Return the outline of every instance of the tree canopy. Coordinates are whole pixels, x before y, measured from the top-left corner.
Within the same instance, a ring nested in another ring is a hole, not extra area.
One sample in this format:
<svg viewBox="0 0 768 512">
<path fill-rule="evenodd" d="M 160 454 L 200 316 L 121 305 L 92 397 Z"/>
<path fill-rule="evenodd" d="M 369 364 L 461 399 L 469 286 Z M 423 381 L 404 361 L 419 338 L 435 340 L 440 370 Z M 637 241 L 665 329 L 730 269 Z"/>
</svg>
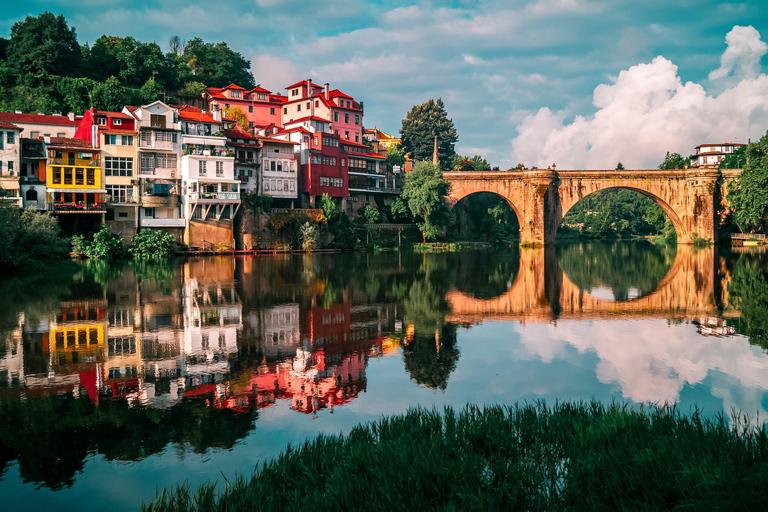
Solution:
<svg viewBox="0 0 768 512">
<path fill-rule="evenodd" d="M 223 42 L 208 43 L 197 37 L 183 43 L 177 36 L 172 37 L 167 54 L 154 42 L 143 42 L 129 36 L 102 35 L 91 44 L 79 45 L 74 27 L 70 27 L 65 18 L 46 11 L 38 16 L 29 16 L 13 25 L 9 40 L 0 38 L 0 110 L 49 113 L 83 112 L 92 106 L 101 109 L 120 110 L 124 105 L 155 101 L 160 91 L 172 102 L 179 96 L 199 97 L 206 86 L 222 87 L 232 82 L 251 89 L 255 84 L 250 68 L 250 62 Z"/>
<path fill-rule="evenodd" d="M 433 240 L 441 233 L 442 229 L 450 223 L 450 212 L 445 199 L 450 189 L 450 185 L 443 177 L 442 171 L 432 163 L 423 161 L 416 164 L 411 172 L 406 174 L 402 197 L 407 204 L 422 233 L 423 240 Z"/>
<path fill-rule="evenodd" d="M 455 153 L 454 147 L 458 140 L 458 136 L 452 120 L 448 118 L 444 104 L 439 97 L 436 101 L 431 99 L 421 104 L 413 106 L 403 121 L 400 132 L 402 137 L 402 147 L 405 152 L 410 154 L 412 158 L 418 161 L 432 161 L 435 139 L 437 137 L 440 167 L 445 170 L 450 168 L 451 160 Z"/>
<path fill-rule="evenodd" d="M 745 160 L 741 174 L 737 180 L 729 183 L 727 199 L 733 211 L 732 217 L 734 221 L 743 232 L 765 228 L 768 215 L 768 174 L 768 132 L 759 141 L 749 143 L 745 148 L 743 153 Z"/>
<path fill-rule="evenodd" d="M 678 153 L 673 153 L 667 152 L 664 161 L 659 165 L 659 169 L 668 170 L 680 169 L 684 169 L 688 164 L 690 160 L 686 159 Z"/>
</svg>

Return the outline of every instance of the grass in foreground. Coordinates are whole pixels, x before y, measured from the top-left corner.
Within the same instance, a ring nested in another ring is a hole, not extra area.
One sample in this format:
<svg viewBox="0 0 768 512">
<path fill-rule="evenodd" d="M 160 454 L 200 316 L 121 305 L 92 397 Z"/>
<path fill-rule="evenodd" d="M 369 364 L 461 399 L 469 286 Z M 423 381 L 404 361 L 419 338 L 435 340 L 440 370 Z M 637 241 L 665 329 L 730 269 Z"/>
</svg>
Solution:
<svg viewBox="0 0 768 512">
<path fill-rule="evenodd" d="M 749 427 L 745 417 L 737 418 L 740 428 L 733 429 L 723 416 L 709 421 L 698 414 L 682 415 L 673 407 L 637 409 L 594 403 L 562 403 L 549 408 L 544 404 L 478 407 L 470 405 L 458 413 L 449 408 L 442 413 L 420 409 L 354 428 L 347 436 L 321 436 L 297 449 L 290 448 L 248 477 L 239 476 L 218 486 L 209 482 L 193 492 L 187 484 L 161 494 L 142 510 L 442 510 L 446 509 L 597 510 L 612 509 L 761 510 L 768 498 L 768 440 L 764 429 Z"/>
</svg>

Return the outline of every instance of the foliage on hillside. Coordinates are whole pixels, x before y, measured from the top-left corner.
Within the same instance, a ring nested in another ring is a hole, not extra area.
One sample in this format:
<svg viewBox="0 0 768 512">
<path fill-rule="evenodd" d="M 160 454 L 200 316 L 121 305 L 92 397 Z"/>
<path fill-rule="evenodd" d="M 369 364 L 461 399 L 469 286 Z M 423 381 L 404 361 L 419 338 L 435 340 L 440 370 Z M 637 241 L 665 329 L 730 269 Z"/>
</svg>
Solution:
<svg viewBox="0 0 768 512">
<path fill-rule="evenodd" d="M 78 43 L 75 30 L 62 15 L 56 16 L 47 11 L 37 16 L 30 16 L 13 24 L 9 40 L 0 38 L 0 110 L 51 113 L 82 112 L 91 106 L 106 110 L 122 110 L 124 105 L 147 103 L 158 99 L 158 92 L 174 95 L 199 96 L 206 86 L 221 87 L 234 82 L 248 89 L 255 85 L 248 60 L 222 42 L 208 44 L 198 37 L 184 42 L 172 36 L 167 53 L 155 42 L 146 43 L 129 36 L 124 37 L 103 35 L 90 45 Z"/>
</svg>

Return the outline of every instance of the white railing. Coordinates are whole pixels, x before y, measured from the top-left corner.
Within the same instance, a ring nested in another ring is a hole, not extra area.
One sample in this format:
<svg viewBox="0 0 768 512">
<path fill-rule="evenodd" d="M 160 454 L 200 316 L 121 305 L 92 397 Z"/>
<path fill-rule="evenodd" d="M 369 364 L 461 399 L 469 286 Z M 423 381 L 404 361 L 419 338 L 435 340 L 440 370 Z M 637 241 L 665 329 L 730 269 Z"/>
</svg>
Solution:
<svg viewBox="0 0 768 512">
<path fill-rule="evenodd" d="M 145 218 L 141 218 L 140 221 L 140 227 L 185 227 L 185 219 L 181 218 L 175 219 L 163 219 Z"/>
<path fill-rule="evenodd" d="M 213 193 L 197 192 L 189 194 L 190 200 L 240 200 L 240 192 L 223 192 Z"/>
</svg>

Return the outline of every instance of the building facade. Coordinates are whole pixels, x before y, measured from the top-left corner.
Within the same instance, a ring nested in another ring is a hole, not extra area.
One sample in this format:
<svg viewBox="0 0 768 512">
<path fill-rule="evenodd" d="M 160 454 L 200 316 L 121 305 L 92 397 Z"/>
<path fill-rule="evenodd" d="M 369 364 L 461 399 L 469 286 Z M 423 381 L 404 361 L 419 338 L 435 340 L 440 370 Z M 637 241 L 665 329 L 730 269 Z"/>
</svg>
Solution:
<svg viewBox="0 0 768 512">
<path fill-rule="evenodd" d="M 76 132 L 76 137 L 88 141 L 92 146 L 101 150 L 101 163 L 107 197 L 107 207 L 105 217 L 105 225 L 113 232 L 130 241 L 138 229 L 139 211 L 139 195 L 136 164 L 136 153 L 137 137 L 135 124 L 136 120 L 133 116 L 122 112 L 99 111 L 93 108 L 85 112 Z"/>
<path fill-rule="evenodd" d="M 73 138 L 80 121 L 80 117 L 71 112 L 66 116 L 61 115 L 29 114 L 25 114 L 18 111 L 12 113 L 0 112 L 0 122 L 12 123 L 22 129 L 24 137 L 34 139 L 46 137 Z"/>
<path fill-rule="evenodd" d="M 727 156 L 733 153 L 746 144 L 732 143 L 716 143 L 714 144 L 702 144 L 696 147 L 691 163 L 692 167 L 718 167 L 721 161 Z"/>
<path fill-rule="evenodd" d="M 22 138 L 20 184 L 20 191 L 24 208 L 31 208 L 39 210 L 47 210 L 46 173 L 46 152 L 43 140 L 39 139 Z"/>
<path fill-rule="evenodd" d="M 332 132 L 341 139 L 361 143 L 363 139 L 363 103 L 355 101 L 353 97 L 345 94 L 337 89 L 331 91 L 327 83 L 322 87 L 307 79 L 287 87 L 288 93 L 288 98 L 282 106 L 283 110 L 282 120 L 284 128 L 293 122 L 306 117 L 314 117 L 322 119 L 331 123 Z"/>
<path fill-rule="evenodd" d="M 171 233 L 179 240 L 183 240 L 185 220 L 181 214 L 180 191 L 180 173 L 181 131 L 175 110 L 161 101 L 156 101 L 150 104 L 139 107 L 126 107 L 123 112 L 134 116 L 136 125 L 139 197 L 139 227 L 162 229 Z"/>
<path fill-rule="evenodd" d="M 265 127 L 272 124 L 282 127 L 281 105 L 287 99 L 283 96 L 272 92 L 259 86 L 248 90 L 233 83 L 223 88 L 217 88 L 209 87 L 204 94 L 211 112 L 218 111 L 224 111 L 230 107 L 238 107 L 245 115 L 248 121 L 248 127 L 250 131 L 256 127 Z"/>
<path fill-rule="evenodd" d="M 234 247 L 233 221 L 240 205 L 240 181 L 235 179 L 233 151 L 226 147 L 226 138 L 219 121 L 207 113 L 191 107 L 181 107 L 178 114 L 181 125 L 182 151 L 181 168 L 182 190 L 181 196 L 183 216 L 186 220 L 184 243 L 190 246 L 204 248 Z"/>
<path fill-rule="evenodd" d="M 0 198 L 3 203 L 10 203 L 21 208 L 22 204 L 22 196 L 20 190 L 20 176 L 21 150 L 22 142 L 20 137 L 22 129 L 11 123 L 0 121 L 0 188 L 4 194 Z"/>
</svg>

